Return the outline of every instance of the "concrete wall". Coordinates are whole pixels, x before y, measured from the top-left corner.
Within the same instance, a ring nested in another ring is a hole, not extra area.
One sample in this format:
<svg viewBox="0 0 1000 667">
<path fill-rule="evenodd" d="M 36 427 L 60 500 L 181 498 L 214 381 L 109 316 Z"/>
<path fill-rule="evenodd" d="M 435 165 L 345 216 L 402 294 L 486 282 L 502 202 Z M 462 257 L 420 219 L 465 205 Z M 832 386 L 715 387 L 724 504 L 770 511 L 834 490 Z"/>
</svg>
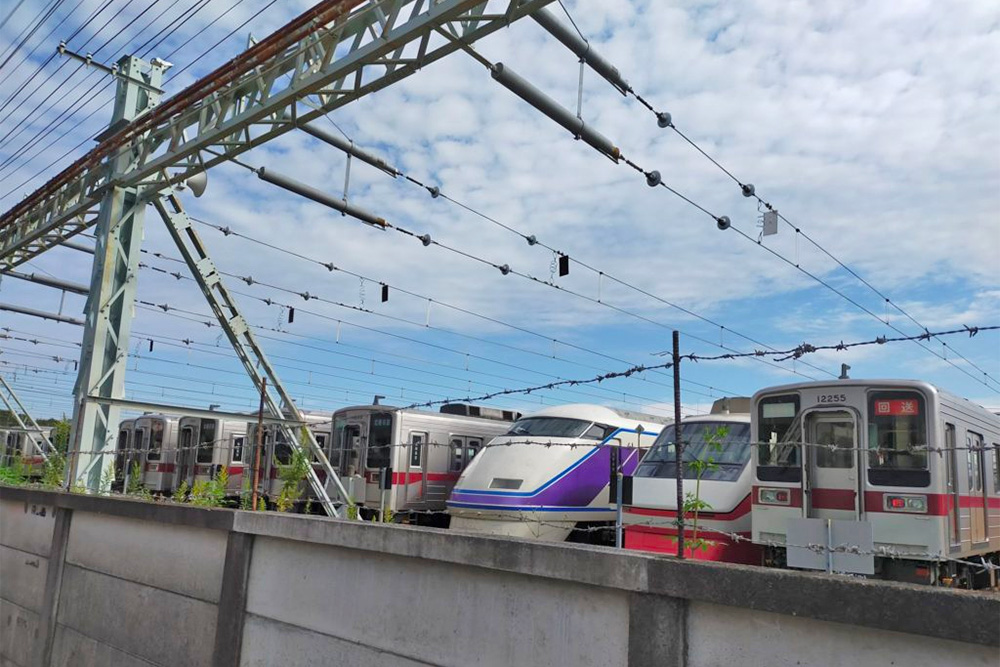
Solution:
<svg viewBox="0 0 1000 667">
<path fill-rule="evenodd" d="M 679 561 L 608 549 L 497 539 L 439 531 L 282 515 L 213 510 L 2 487 L 0 491 L 0 667 L 37 665 L 118 666 L 398 665 L 678 666 L 739 665 L 995 665 L 1000 657 L 1000 596 L 718 564 Z"/>
</svg>

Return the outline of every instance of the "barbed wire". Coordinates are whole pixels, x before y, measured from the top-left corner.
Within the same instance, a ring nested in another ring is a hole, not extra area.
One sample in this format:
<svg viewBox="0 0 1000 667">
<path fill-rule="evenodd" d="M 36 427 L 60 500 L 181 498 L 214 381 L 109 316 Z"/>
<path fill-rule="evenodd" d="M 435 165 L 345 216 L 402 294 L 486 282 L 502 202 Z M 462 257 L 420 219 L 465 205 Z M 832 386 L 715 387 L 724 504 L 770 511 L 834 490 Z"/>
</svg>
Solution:
<svg viewBox="0 0 1000 667">
<path fill-rule="evenodd" d="M 913 336 L 901 336 L 890 338 L 880 336 L 871 340 L 825 345 L 816 345 L 805 343 L 790 349 L 778 351 L 757 350 L 746 353 L 729 353 L 718 355 L 706 355 L 690 354 L 680 355 L 680 359 L 696 362 L 701 361 L 728 360 L 751 357 L 783 356 L 787 358 L 795 358 L 825 350 L 844 350 L 855 347 L 877 345 L 925 338 L 932 336 L 943 336 L 961 334 L 975 335 L 982 331 L 1000 330 L 1000 326 L 966 327 L 959 329 L 935 332 L 926 332 Z M 427 407 L 452 402 L 473 402 L 511 394 L 527 394 L 554 386 L 575 386 L 581 384 L 598 383 L 611 379 L 627 377 L 653 369 L 669 368 L 673 366 L 672 361 L 662 364 L 632 366 L 624 370 L 602 374 L 588 379 L 568 380 L 518 389 L 512 389 L 476 396 L 470 396 L 458 399 L 454 398 L 412 404 L 404 407 L 408 408 Z"/>
<path fill-rule="evenodd" d="M 605 441 L 583 442 L 563 442 L 548 440 L 507 439 L 497 442 L 497 438 L 506 438 L 505 435 L 476 435 L 456 432 L 456 437 L 473 438 L 481 441 L 476 445 L 454 442 L 423 441 L 418 443 L 408 442 L 395 442 L 378 445 L 367 444 L 359 449 L 348 446 L 334 448 L 328 445 L 321 447 L 328 457 L 337 453 L 363 452 L 377 450 L 407 449 L 414 445 L 458 449 L 474 449 L 478 452 L 496 448 L 527 446 L 544 449 L 565 448 L 570 450 L 581 449 L 617 448 L 645 453 L 651 451 L 651 447 L 632 444 L 621 444 Z M 916 453 L 943 454 L 949 452 L 996 452 L 1000 456 L 1000 445 L 984 442 L 980 444 L 943 446 L 929 444 L 913 445 L 905 448 L 850 446 L 802 441 L 773 443 L 762 440 L 724 445 L 722 452 L 705 452 L 704 456 L 694 457 L 685 461 L 701 460 L 708 461 L 717 455 L 737 448 L 749 450 L 754 447 L 783 448 L 808 448 L 833 452 L 854 452 L 874 454 L 893 454 L 902 455 Z M 152 450 L 163 455 L 210 449 L 215 452 L 240 451 L 257 447 L 248 427 L 248 431 L 236 431 L 224 437 L 189 445 L 171 443 L 151 448 L 147 446 L 113 447 L 106 449 L 74 450 L 74 453 L 94 455 L 143 454 Z M 270 435 L 274 425 L 265 424 L 265 431 L 269 439 L 263 446 L 270 451 L 276 445 Z M 293 428 L 304 426 L 314 430 L 316 426 L 329 425 L 330 420 L 305 424 L 295 424 Z M 733 461 L 711 460 L 720 465 L 731 464 L 745 466 L 750 464 L 749 459 L 745 461 Z M 918 469 L 879 465 L 870 467 L 883 470 L 904 469 Z M 759 464 L 780 467 L 799 467 L 799 462 L 782 464 Z M 256 415 L 247 415 L 247 427 L 256 426 Z M 673 463 L 674 457 L 647 461 L 651 463 Z M 231 438 L 246 438 L 244 445 L 231 444 Z M 700 443 L 688 440 L 685 444 L 689 447 Z M 278 446 L 293 446 L 287 442 L 277 442 Z M 320 431 L 317 435 L 330 435 L 330 431 Z M 305 453 L 311 451 L 306 447 L 301 447 Z M 228 418 L 223 421 L 241 421 Z M 176 461 L 160 460 L 167 463 Z"/>
</svg>

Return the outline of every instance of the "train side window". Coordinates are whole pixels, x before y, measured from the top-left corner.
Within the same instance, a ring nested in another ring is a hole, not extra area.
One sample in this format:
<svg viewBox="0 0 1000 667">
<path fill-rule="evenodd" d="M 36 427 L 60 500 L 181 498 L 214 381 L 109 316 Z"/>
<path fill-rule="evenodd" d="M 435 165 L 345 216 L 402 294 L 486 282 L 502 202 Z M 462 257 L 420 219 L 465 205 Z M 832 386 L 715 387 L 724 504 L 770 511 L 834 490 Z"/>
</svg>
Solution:
<svg viewBox="0 0 1000 667">
<path fill-rule="evenodd" d="M 452 472 L 461 472 L 464 466 L 463 463 L 463 454 L 464 444 L 462 438 L 452 438 L 450 442 L 450 461 L 449 470 Z"/>
<path fill-rule="evenodd" d="M 994 495 L 1000 495 L 1000 444 L 994 442 L 992 446 L 993 450 L 993 462 L 994 484 Z"/>
<path fill-rule="evenodd" d="M 232 453 L 232 463 L 244 463 L 244 450 L 245 436 L 236 436 L 233 438 Z"/>
<path fill-rule="evenodd" d="M 410 432 L 410 467 L 416 467 L 418 468 L 422 466 L 422 452 L 424 443 L 427 441 L 427 433 Z"/>
</svg>

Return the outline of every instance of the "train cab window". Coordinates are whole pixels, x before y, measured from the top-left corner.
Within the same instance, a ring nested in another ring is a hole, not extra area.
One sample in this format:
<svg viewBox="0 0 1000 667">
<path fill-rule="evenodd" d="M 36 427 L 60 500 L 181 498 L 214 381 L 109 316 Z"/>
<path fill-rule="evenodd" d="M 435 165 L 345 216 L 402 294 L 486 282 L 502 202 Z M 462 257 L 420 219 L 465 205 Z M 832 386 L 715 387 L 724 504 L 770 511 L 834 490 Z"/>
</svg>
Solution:
<svg viewBox="0 0 1000 667">
<path fill-rule="evenodd" d="M 585 432 L 589 432 L 592 424 L 588 421 L 576 419 L 553 417 L 530 417 L 517 420 L 505 435 L 524 436 L 576 438 L 584 437 Z"/>
<path fill-rule="evenodd" d="M 122 452 L 127 448 L 128 442 L 128 430 L 124 429 L 119 431 L 118 438 L 116 446 L 117 451 Z"/>
<path fill-rule="evenodd" d="M 613 428 L 600 424 L 596 423 L 591 426 L 580 436 L 582 439 L 586 439 L 602 441 L 611 434 L 614 430 Z"/>
<path fill-rule="evenodd" d="M 326 449 L 328 437 L 327 434 L 321 433 L 315 433 L 314 436 L 316 440 L 318 446 L 320 450 L 326 453 Z M 319 459 L 318 455 L 314 452 L 311 458 L 314 463 L 318 463 Z"/>
<path fill-rule="evenodd" d="M 427 439 L 427 435 L 424 433 L 410 433 L 410 459 L 409 463 L 410 467 L 416 467 L 418 468 L 422 466 L 422 454 L 423 446 Z"/>
<path fill-rule="evenodd" d="M 452 472 L 460 472 L 464 469 L 463 458 L 464 443 L 462 438 L 453 438 L 450 442 L 450 457 L 449 470 Z"/>
<path fill-rule="evenodd" d="M 245 436 L 234 436 L 232 443 L 232 463 L 244 463 L 244 454 Z"/>
<path fill-rule="evenodd" d="M 757 478 L 764 481 L 801 482 L 800 448 L 802 420 L 799 415 L 800 400 L 798 395 L 765 396 L 758 403 L 758 431 L 756 435 L 758 447 Z"/>
<path fill-rule="evenodd" d="M 291 463 L 292 451 L 290 446 L 283 431 L 276 429 L 274 452 L 273 454 L 275 462 L 281 465 L 287 465 Z"/>
<path fill-rule="evenodd" d="M 146 459 L 154 461 L 160 460 L 162 450 L 164 434 L 164 422 L 159 420 L 153 420 L 150 429 L 150 437 L 149 450 Z"/>
<path fill-rule="evenodd" d="M 215 442 L 216 426 L 216 421 L 209 419 L 203 419 L 201 422 L 198 447 L 197 450 L 197 463 L 212 463 L 213 459 L 213 451 Z"/>
<path fill-rule="evenodd" d="M 921 394 L 911 391 L 881 391 L 868 394 L 868 437 L 869 461 L 868 480 L 872 485 L 925 487 L 930 484 L 927 447 L 929 443 L 924 399 Z"/>
<path fill-rule="evenodd" d="M 468 438 L 465 453 L 465 459 L 463 462 L 463 469 L 468 466 L 480 450 L 482 447 L 482 441 L 477 438 Z"/>
<path fill-rule="evenodd" d="M 388 412 L 371 413 L 369 428 L 368 449 L 366 457 L 366 466 L 370 469 L 378 469 L 390 467 L 393 426 L 393 414 Z"/>
<path fill-rule="evenodd" d="M 685 445 L 683 458 L 686 463 L 695 460 L 707 461 L 711 459 L 714 464 L 702 472 L 701 480 L 737 481 L 750 458 L 750 425 L 746 423 L 722 422 L 692 422 L 682 424 L 681 437 Z M 675 431 L 673 424 L 663 429 L 637 468 L 635 477 L 676 478 L 676 462 Z M 685 467 L 685 479 L 695 479 L 698 472 L 689 467 Z"/>
</svg>

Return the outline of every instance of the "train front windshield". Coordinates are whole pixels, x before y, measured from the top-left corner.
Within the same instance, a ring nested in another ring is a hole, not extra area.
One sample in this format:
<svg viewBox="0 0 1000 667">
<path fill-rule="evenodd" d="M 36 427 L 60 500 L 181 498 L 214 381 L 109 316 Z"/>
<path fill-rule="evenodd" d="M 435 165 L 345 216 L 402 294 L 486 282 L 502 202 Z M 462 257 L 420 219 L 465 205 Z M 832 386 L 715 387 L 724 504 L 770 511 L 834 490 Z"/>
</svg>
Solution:
<svg viewBox="0 0 1000 667">
<path fill-rule="evenodd" d="M 516 421 L 505 435 L 514 436 L 580 438 L 602 441 L 608 434 L 608 427 L 584 420 L 553 417 L 528 417 Z"/>
<path fill-rule="evenodd" d="M 736 481 L 750 459 L 750 424 L 735 422 L 692 422 L 681 424 L 681 438 L 685 445 L 683 458 L 685 463 L 697 460 L 712 462 L 700 477 L 704 480 Z M 635 477 L 676 478 L 676 464 L 675 427 L 671 424 L 663 430 L 636 470 Z M 685 479 L 694 479 L 697 475 L 696 471 L 685 465 Z"/>
<path fill-rule="evenodd" d="M 366 465 L 370 469 L 378 469 L 391 467 L 391 450 L 393 435 L 393 416 L 391 412 L 374 412 L 370 415 L 370 419 Z"/>
</svg>

